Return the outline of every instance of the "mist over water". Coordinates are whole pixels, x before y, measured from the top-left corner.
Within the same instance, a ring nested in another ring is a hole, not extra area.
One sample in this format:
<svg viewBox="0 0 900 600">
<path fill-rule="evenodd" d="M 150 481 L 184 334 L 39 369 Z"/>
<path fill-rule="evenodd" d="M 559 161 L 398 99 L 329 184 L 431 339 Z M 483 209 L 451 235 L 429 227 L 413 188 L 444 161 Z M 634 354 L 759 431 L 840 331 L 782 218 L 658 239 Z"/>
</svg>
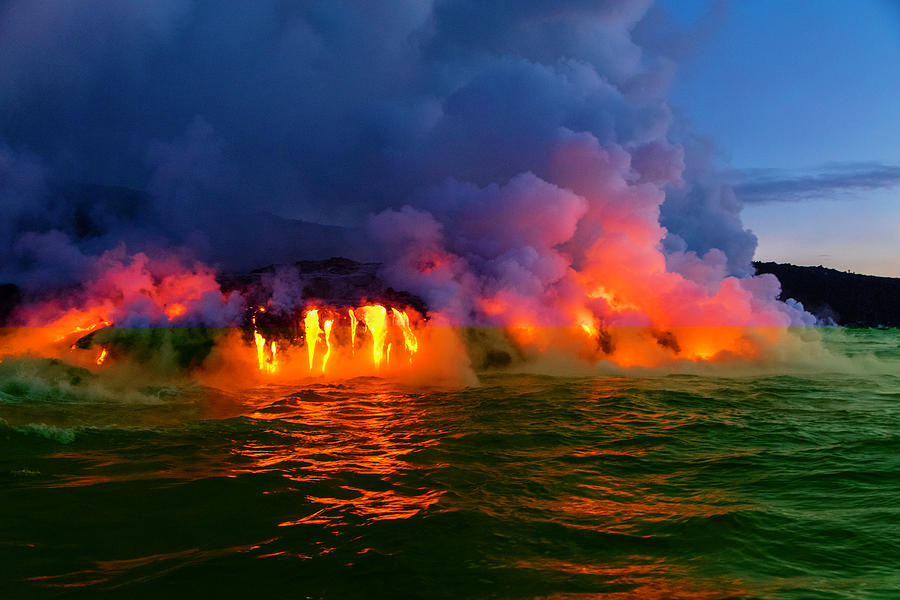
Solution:
<svg viewBox="0 0 900 600">
<path fill-rule="evenodd" d="M 4 565 L 0 585 L 14 597 L 102 596 L 151 597 L 166 593 L 235 595 L 289 590 L 311 598 L 433 597 L 574 598 L 600 593 L 612 598 L 889 598 L 898 587 L 898 432 L 900 428 L 900 334 L 895 330 L 828 330 L 822 333 L 831 352 L 847 357 L 843 370 L 826 363 L 805 372 L 773 369 L 741 374 L 622 374 L 582 377 L 479 372 L 479 385 L 462 388 L 413 387 L 374 378 L 258 387 L 230 393 L 183 380 L 113 391 L 115 387 L 64 364 L 0 362 L 0 510 L 0 561 Z"/>
</svg>

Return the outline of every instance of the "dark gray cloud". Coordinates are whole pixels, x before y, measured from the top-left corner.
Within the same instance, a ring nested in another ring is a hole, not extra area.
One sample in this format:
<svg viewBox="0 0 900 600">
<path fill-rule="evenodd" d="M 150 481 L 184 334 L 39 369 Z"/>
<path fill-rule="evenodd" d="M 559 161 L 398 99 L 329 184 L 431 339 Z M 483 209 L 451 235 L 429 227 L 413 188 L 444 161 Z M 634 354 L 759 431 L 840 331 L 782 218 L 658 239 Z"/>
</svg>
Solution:
<svg viewBox="0 0 900 600">
<path fill-rule="evenodd" d="M 900 186 L 900 165 L 894 165 L 865 162 L 861 163 L 840 163 L 828 164 L 816 169 L 801 172 L 765 169 L 745 171 L 729 174 L 736 182 L 734 189 L 742 201 L 749 203 L 761 203 L 799 201 L 811 199 L 830 199 L 842 197 L 855 192 L 894 188 Z"/>
<path fill-rule="evenodd" d="M 348 230 L 388 207 L 424 207 L 449 186 L 493 188 L 528 173 L 552 186 L 560 139 L 585 134 L 616 159 L 617 178 L 666 191 L 661 223 L 672 232 L 666 247 L 703 254 L 716 247 L 726 254 L 731 273 L 746 274 L 756 241 L 737 218 L 741 206 L 690 149 L 669 139 L 673 118 L 665 96 L 679 37 L 651 44 L 647 31 L 662 31 L 658 21 L 645 27 L 650 0 L 592 0 L 544 1 L 404 0 L 383 3 L 330 0 L 215 0 L 138 2 L 49 0 L 36 3 L 0 2 L 0 196 L 3 200 L 0 278 L 37 287 L 80 277 L 83 261 L 123 242 L 130 249 L 177 247 L 228 268 L 241 268 L 345 249 L 352 257 L 358 236 Z M 346 228 L 318 229 L 290 219 L 302 219 Z M 704 32 L 717 17 L 715 11 L 697 29 Z"/>
</svg>

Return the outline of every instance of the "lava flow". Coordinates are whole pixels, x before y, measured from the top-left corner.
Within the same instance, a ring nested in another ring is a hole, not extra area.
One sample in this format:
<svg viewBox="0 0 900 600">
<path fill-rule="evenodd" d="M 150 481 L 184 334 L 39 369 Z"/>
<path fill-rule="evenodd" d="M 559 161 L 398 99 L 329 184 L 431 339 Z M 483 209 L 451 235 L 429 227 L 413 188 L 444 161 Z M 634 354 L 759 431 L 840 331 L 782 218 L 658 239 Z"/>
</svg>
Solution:
<svg viewBox="0 0 900 600">
<path fill-rule="evenodd" d="M 274 373 L 278 367 L 276 342 L 273 340 L 271 344 L 267 344 L 266 340 L 259 332 L 256 326 L 256 318 L 254 314 L 252 318 L 254 342 L 255 343 L 257 359 L 260 370 L 268 374 Z"/>
<path fill-rule="evenodd" d="M 658 367 L 675 363 L 758 361 L 786 337 L 790 306 L 766 300 L 777 294 L 777 281 L 763 277 L 740 280 L 729 276 L 710 289 L 665 270 L 660 254 L 632 257 L 633 269 L 625 271 L 614 262 L 629 257 L 624 250 L 610 257 L 595 243 L 580 271 L 564 269 L 558 281 L 534 298 L 510 288 L 465 290 L 472 280 L 459 273 L 458 291 L 467 301 L 434 309 L 438 297 L 427 303 L 409 293 L 392 292 L 374 302 L 358 293 L 352 306 L 333 295 L 328 300 L 299 294 L 299 284 L 289 303 L 258 283 L 223 288 L 207 267 L 155 263 L 145 256 L 119 257 L 75 293 L 21 306 L 15 315 L 18 327 L 0 335 L 0 357 L 22 355 L 58 358 L 89 369 L 115 369 L 117 365 L 154 363 L 164 373 L 227 374 L 235 385 L 261 381 L 285 382 L 311 376 L 341 379 L 361 376 L 410 377 L 427 383 L 435 373 L 460 373 L 470 379 L 471 369 L 515 367 L 520 364 L 541 363 L 554 371 L 576 367 L 580 372 L 606 364 L 621 367 Z M 434 277 L 441 265 L 461 265 L 461 259 L 444 250 L 445 256 L 421 277 Z M 631 276 L 642 264 L 646 264 L 641 277 Z M 352 273 L 354 265 L 339 264 Z"/>
<path fill-rule="evenodd" d="M 270 333 L 268 338 L 260 332 L 257 321 L 257 312 L 265 312 L 265 307 L 258 307 L 251 318 L 258 370 L 268 375 L 277 373 L 284 364 L 278 356 L 284 357 L 284 361 L 291 361 L 292 354 L 299 348 L 305 348 L 306 373 L 331 375 L 348 370 L 352 374 L 364 374 L 370 370 L 377 372 L 390 367 L 391 354 L 402 354 L 406 364 L 411 365 L 419 349 L 419 343 L 408 310 L 389 309 L 379 303 L 341 309 L 334 307 L 307 307 L 302 312 L 302 337 L 285 336 L 280 347 Z M 358 355 L 356 350 L 366 350 Z"/>
</svg>

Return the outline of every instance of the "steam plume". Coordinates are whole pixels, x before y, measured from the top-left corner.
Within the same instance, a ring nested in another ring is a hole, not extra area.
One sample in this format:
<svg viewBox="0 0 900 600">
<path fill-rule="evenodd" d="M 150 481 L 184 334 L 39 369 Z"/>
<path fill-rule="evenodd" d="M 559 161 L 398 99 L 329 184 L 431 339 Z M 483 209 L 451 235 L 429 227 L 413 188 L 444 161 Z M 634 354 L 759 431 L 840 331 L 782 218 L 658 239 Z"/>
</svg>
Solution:
<svg viewBox="0 0 900 600">
<path fill-rule="evenodd" d="M 451 0 L 389 2 L 155 2 L 150 5 L 96 0 L 89 2 L 4 3 L 0 10 L 0 195 L 3 200 L 0 278 L 37 294 L 59 285 L 102 281 L 113 252 L 122 270 L 148 268 L 142 259 L 114 253 L 159 255 L 162 247 L 228 270 L 297 259 L 301 253 L 380 254 L 392 284 L 420 294 L 453 323 L 511 325 L 527 317 L 548 325 L 572 324 L 573 314 L 585 313 L 603 325 L 782 325 L 810 323 L 808 313 L 777 301 L 779 283 L 771 276 L 753 277 L 750 263 L 757 240 L 739 223 L 740 201 L 712 172 L 708 149 L 675 124 L 665 96 L 677 52 L 638 42 L 654 24 L 644 1 L 482 2 Z M 224 325 L 233 319 L 238 301 L 204 286 L 184 318 Z M 124 304 L 123 323 L 166 323 L 157 308 Z M 296 297 L 278 280 L 279 303 Z M 313 227 L 295 220 L 326 222 L 332 229 Z M 212 287 L 207 270 L 190 268 Z"/>
</svg>

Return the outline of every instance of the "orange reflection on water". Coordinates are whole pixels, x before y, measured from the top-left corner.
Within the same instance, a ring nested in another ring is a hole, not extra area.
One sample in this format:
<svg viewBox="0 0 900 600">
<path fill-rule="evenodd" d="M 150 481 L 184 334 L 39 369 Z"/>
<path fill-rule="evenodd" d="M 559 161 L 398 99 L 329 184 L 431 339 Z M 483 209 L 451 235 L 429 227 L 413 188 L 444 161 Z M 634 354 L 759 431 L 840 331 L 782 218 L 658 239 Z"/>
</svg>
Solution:
<svg viewBox="0 0 900 600">
<path fill-rule="evenodd" d="M 374 491 L 342 486 L 343 489 L 356 495 L 348 499 L 306 496 L 308 499 L 325 507 L 303 518 L 279 523 L 280 527 L 304 524 L 339 525 L 345 523 L 344 514 L 348 512 L 367 521 L 374 521 L 411 518 L 439 501 L 444 492 L 436 490 L 426 490 L 421 495 L 409 496 L 400 494 L 393 490 Z"/>
<path fill-rule="evenodd" d="M 593 589 L 604 589 L 604 598 L 660 600 L 670 598 L 702 599 L 746 595 L 734 579 L 697 579 L 690 569 L 658 557 L 626 556 L 604 548 L 607 532 L 649 538 L 659 522 L 714 516 L 745 508 L 721 491 L 679 487 L 678 475 L 668 467 L 633 468 L 619 478 L 605 467 L 647 460 L 664 444 L 662 432 L 694 423 L 703 417 L 686 406 L 680 411 L 663 410 L 650 397 L 626 402 L 634 384 L 600 379 L 579 397 L 556 399 L 555 382 L 524 380 L 506 388 L 529 393 L 519 412 L 480 403 L 478 410 L 492 418 L 502 414 L 505 420 L 473 421 L 463 397 L 447 403 L 373 379 L 357 379 L 344 384 L 319 384 L 302 388 L 270 385 L 250 390 L 226 406 L 220 398 L 203 416 L 217 415 L 225 426 L 212 429 L 189 455 L 125 452 L 132 464 L 148 466 L 123 476 L 117 466 L 123 458 L 113 450 L 73 451 L 64 457 L 92 463 L 86 477 L 66 481 L 67 486 L 143 477 L 189 480 L 264 474 L 251 482 L 265 487 L 261 494 L 287 493 L 277 512 L 265 512 L 265 527 L 313 526 L 312 532 L 364 537 L 367 525 L 426 516 L 452 510 L 484 514 L 487 531 L 497 534 L 501 551 L 490 558 L 510 567 L 553 573 L 552 577 L 586 578 Z M 142 559 L 98 562 L 95 568 L 41 578 L 45 585 L 91 585 L 123 578 L 143 565 Z M 431 453 L 419 454 L 451 437 L 450 451 L 463 451 L 463 463 L 444 458 L 457 470 L 466 470 L 461 484 L 445 499 L 444 477 L 431 475 L 445 466 Z M 531 529 L 514 530 L 518 521 L 554 523 L 562 541 L 536 539 Z M 156 564 L 191 562 L 208 557 L 191 551 L 145 557 Z M 557 407 L 577 407 L 578 419 L 545 422 L 535 415 L 557 414 Z M 257 557 L 294 556 L 306 559 L 314 557 L 274 544 Z M 567 535 L 597 543 L 585 543 L 581 562 L 568 551 Z M 554 436 L 549 444 L 544 434 L 568 430 L 604 431 L 604 436 Z M 484 397 L 501 401 L 508 392 L 486 388 Z M 380 552 L 393 547 L 390 538 L 376 538 Z M 280 529 L 283 541 L 307 530 Z M 224 548 L 228 552 L 255 552 L 260 546 Z M 593 550 L 611 558 L 604 564 Z M 533 544 L 541 546 L 541 555 L 533 554 Z M 506 546 L 502 540 L 522 536 Z"/>
<path fill-rule="evenodd" d="M 278 473 L 291 481 L 306 482 L 343 480 L 347 483 L 336 488 L 344 493 L 325 496 L 306 495 L 306 500 L 323 507 L 301 518 L 282 522 L 279 526 L 306 524 L 340 525 L 352 520 L 370 521 L 411 518 L 439 501 L 445 491 L 426 488 L 396 488 L 397 479 L 424 467 L 409 461 L 410 455 L 439 442 L 439 433 L 426 427 L 421 413 L 403 394 L 371 391 L 361 395 L 366 401 L 359 401 L 359 387 L 342 390 L 343 386 L 324 386 L 289 395 L 274 403 L 269 399 L 246 416 L 272 421 L 273 425 L 264 432 L 276 438 L 278 443 L 249 442 L 236 449 L 234 453 L 250 461 L 250 465 L 234 470 L 234 474 L 263 472 Z"/>
<path fill-rule="evenodd" d="M 710 600 L 722 598 L 745 597 L 750 595 L 737 578 L 698 578 L 690 575 L 684 568 L 668 564 L 662 559 L 632 555 L 630 564 L 586 564 L 546 558 L 533 561 L 524 561 L 514 564 L 519 568 L 542 571 L 562 572 L 574 575 L 592 577 L 600 580 L 604 588 L 624 587 L 621 591 L 606 590 L 602 595 L 603 600 L 670 600 L 674 599 L 695 600 Z M 556 595 L 552 598 L 565 598 L 567 595 Z"/>
<path fill-rule="evenodd" d="M 586 483 L 578 484 L 584 493 L 540 502 L 540 507 L 558 516 L 570 526 L 581 529 L 588 529 L 610 533 L 631 533 L 636 524 L 643 528 L 648 523 L 662 522 L 697 517 L 709 518 L 753 507 L 747 504 L 742 504 L 720 492 L 708 492 L 702 495 L 684 497 L 649 492 L 646 487 L 664 485 L 668 478 L 664 476 L 644 475 L 627 479 L 608 476 L 595 476 L 590 484 Z"/>
</svg>

